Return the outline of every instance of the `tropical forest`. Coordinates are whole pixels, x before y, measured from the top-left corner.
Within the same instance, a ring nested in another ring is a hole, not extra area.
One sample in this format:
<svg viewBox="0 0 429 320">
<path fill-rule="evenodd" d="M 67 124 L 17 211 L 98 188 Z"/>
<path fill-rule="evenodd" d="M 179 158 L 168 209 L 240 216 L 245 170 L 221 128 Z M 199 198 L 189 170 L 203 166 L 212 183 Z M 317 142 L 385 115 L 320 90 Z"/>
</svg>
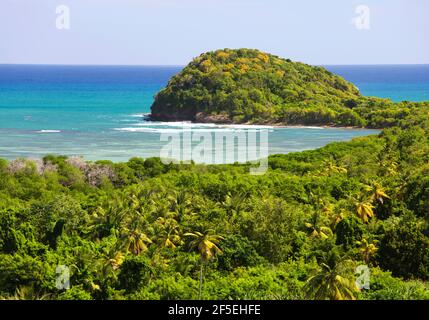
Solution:
<svg viewBox="0 0 429 320">
<path fill-rule="evenodd" d="M 88 161 L 79 157 L 47 155 L 41 159 L 0 160 L 0 299 L 119 300 L 209 300 L 352 300 L 429 299 L 429 102 L 393 102 L 389 100 L 362 96 L 354 85 L 320 67 L 313 67 L 250 49 L 231 50 L 227 49 L 203 54 L 170 80 L 169 85 L 156 96 L 152 109 L 152 119 L 166 121 L 184 120 L 226 123 L 345 126 L 383 129 L 379 134 L 329 144 L 319 149 L 294 153 L 271 155 L 268 160 L 269 170 L 263 175 L 249 175 L 250 163 L 211 165 L 191 163 L 163 163 L 160 158 L 131 158 L 128 162 Z M 67 287 L 58 289 L 58 266 L 66 267 L 71 281 Z"/>
</svg>

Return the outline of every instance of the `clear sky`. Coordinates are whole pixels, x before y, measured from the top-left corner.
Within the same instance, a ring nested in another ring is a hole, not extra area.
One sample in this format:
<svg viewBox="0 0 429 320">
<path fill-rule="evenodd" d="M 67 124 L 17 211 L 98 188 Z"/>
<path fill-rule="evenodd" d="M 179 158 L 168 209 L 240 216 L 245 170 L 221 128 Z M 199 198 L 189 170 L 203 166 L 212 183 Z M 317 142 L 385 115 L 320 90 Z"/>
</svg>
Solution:
<svg viewBox="0 0 429 320">
<path fill-rule="evenodd" d="M 0 0 L 0 63 L 63 64 L 119 64 L 142 65 L 182 65 L 203 52 L 220 48 L 256 48 L 288 58 L 312 64 L 429 64 L 429 0 L 423 0 L 248 0 Z M 67 5 L 70 10 L 70 30 L 58 29 L 56 25 L 58 16 L 55 8 L 60 5 Z M 359 5 L 363 5 L 370 10 L 363 15 L 355 11 Z M 353 19 L 358 16 L 365 18 L 359 22 Z"/>
</svg>

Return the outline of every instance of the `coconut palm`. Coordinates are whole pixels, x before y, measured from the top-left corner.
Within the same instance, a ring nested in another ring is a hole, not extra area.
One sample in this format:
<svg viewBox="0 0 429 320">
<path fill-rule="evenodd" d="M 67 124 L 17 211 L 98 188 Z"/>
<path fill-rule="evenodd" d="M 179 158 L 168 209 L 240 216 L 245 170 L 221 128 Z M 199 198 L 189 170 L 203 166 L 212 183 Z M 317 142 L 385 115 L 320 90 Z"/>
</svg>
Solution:
<svg viewBox="0 0 429 320">
<path fill-rule="evenodd" d="M 48 300 L 52 298 L 53 297 L 49 294 L 42 293 L 35 290 L 33 286 L 21 286 L 16 288 L 15 293 L 15 294 L 2 297 L 0 297 L 0 300 Z"/>
<path fill-rule="evenodd" d="M 212 234 L 210 229 L 204 233 L 199 232 L 191 233 L 185 233 L 184 236 L 188 236 L 194 238 L 190 243 L 192 247 L 197 248 L 201 256 L 202 260 L 207 261 L 211 259 L 217 254 L 221 253 L 221 251 L 217 245 L 223 238 L 223 236 Z"/>
<path fill-rule="evenodd" d="M 116 195 L 110 199 L 105 201 L 102 205 L 96 208 L 93 213 L 91 219 L 91 224 L 86 232 L 91 233 L 93 238 L 100 239 L 111 234 L 112 231 L 117 232 L 121 227 L 129 212 L 129 208 L 123 200 L 124 195 Z"/>
<path fill-rule="evenodd" d="M 201 260 L 200 269 L 200 275 L 199 296 L 199 300 L 201 299 L 202 293 L 203 275 L 204 265 L 208 263 L 208 261 L 212 259 L 216 254 L 219 254 L 223 251 L 218 247 L 218 243 L 224 238 L 222 236 L 213 234 L 211 230 L 209 230 L 204 233 L 199 232 L 189 233 L 185 233 L 184 236 L 188 236 L 194 239 L 190 243 L 191 247 L 197 249 L 200 255 Z"/>
<path fill-rule="evenodd" d="M 346 168 L 343 167 L 338 165 L 332 160 L 332 159 L 328 161 L 324 161 L 322 165 L 323 167 L 324 168 L 318 171 L 318 175 L 327 176 L 331 175 L 332 174 L 345 174 L 348 172 Z"/>
<path fill-rule="evenodd" d="M 169 200 L 171 206 L 170 211 L 174 212 L 176 216 L 178 221 L 180 222 L 184 216 L 189 213 L 191 206 L 192 202 L 191 197 L 186 191 L 181 190 L 178 192 L 174 191 L 173 195 L 168 196 L 168 200 Z"/>
<path fill-rule="evenodd" d="M 366 264 L 368 264 L 372 256 L 374 256 L 378 250 L 378 249 L 375 244 L 376 243 L 369 243 L 367 239 L 362 239 L 361 241 L 357 241 L 356 244 L 360 246 L 359 251 L 362 255 L 363 259 L 364 260 Z"/>
<path fill-rule="evenodd" d="M 224 208 L 227 215 L 227 218 L 229 222 L 228 227 L 229 228 L 233 229 L 236 224 L 240 219 L 240 214 L 241 212 L 244 208 L 244 204 L 248 194 L 243 192 L 237 192 L 239 193 L 235 193 L 226 195 L 225 199 L 222 203 L 223 208 Z"/>
<path fill-rule="evenodd" d="M 307 297 L 316 299 L 317 300 L 356 300 L 355 294 L 359 292 L 359 288 L 356 284 L 354 276 L 354 262 L 347 259 L 342 259 L 338 260 L 332 257 L 320 263 L 318 272 L 313 276 L 309 278 L 305 286 Z"/>
<path fill-rule="evenodd" d="M 182 242 L 180 234 L 180 229 L 177 221 L 171 218 L 166 219 L 161 217 L 156 220 L 157 229 L 156 234 L 157 232 L 156 243 L 162 248 L 169 248 L 174 249 Z"/>
<path fill-rule="evenodd" d="M 225 197 L 225 201 L 222 203 L 225 209 L 228 214 L 234 214 L 238 215 L 241 210 L 243 206 L 244 200 L 246 199 L 247 195 L 246 193 L 236 193 L 232 194 L 230 193 Z"/>
<path fill-rule="evenodd" d="M 322 225 L 321 216 L 318 212 L 314 212 L 311 217 L 310 222 L 306 222 L 305 225 L 307 228 L 309 232 L 311 237 L 319 238 L 323 240 L 327 239 L 328 238 L 332 235 L 332 231 L 329 227 Z"/>
<path fill-rule="evenodd" d="M 330 224 L 331 230 L 335 230 L 339 222 L 340 223 L 346 217 L 349 215 L 348 211 L 347 211 L 343 209 L 338 209 L 334 211 L 334 212 L 330 217 Z"/>
<path fill-rule="evenodd" d="M 116 279 L 116 272 L 120 267 L 124 261 L 125 257 L 123 253 L 120 251 L 116 251 L 113 249 L 108 252 L 109 253 L 102 254 L 101 258 L 97 261 L 97 266 L 104 278 L 105 279 Z"/>
<path fill-rule="evenodd" d="M 380 202 L 382 205 L 384 201 L 384 199 L 389 199 L 391 198 L 387 195 L 385 189 L 378 183 L 376 182 L 371 185 L 367 185 L 364 187 L 365 191 L 369 193 L 370 200 Z"/>
<path fill-rule="evenodd" d="M 394 161 L 389 159 L 390 160 L 381 160 L 380 163 L 380 167 L 383 168 L 384 174 L 388 176 L 393 176 L 397 174 L 398 172 L 398 163 Z"/>
<path fill-rule="evenodd" d="M 126 228 L 124 228 L 124 233 L 122 237 L 125 241 L 125 249 L 129 252 L 130 252 L 134 255 L 139 255 L 144 252 L 148 250 L 148 244 L 152 243 L 151 239 L 144 233 L 143 233 L 137 228 L 133 230 L 130 230 Z"/>
<path fill-rule="evenodd" d="M 365 223 L 368 223 L 370 218 L 374 217 L 374 207 L 371 203 L 371 202 L 367 200 L 361 199 L 362 200 L 355 202 L 357 216 Z"/>
</svg>

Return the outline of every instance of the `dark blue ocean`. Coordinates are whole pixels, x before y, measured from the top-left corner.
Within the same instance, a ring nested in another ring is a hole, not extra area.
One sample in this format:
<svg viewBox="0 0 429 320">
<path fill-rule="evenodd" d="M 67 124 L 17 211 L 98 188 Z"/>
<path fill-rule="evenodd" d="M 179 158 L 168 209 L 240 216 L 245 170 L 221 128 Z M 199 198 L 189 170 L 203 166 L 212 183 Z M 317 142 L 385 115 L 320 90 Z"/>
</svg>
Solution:
<svg viewBox="0 0 429 320">
<path fill-rule="evenodd" d="M 211 125 L 158 123 L 145 122 L 142 116 L 150 112 L 150 106 L 157 91 L 164 87 L 172 76 L 180 71 L 182 67 L 159 66 L 73 66 L 0 65 L 0 158 L 41 157 L 47 154 L 83 155 L 87 160 L 108 159 L 115 161 L 123 161 L 135 156 L 147 157 L 152 156 L 159 156 L 161 147 L 166 143 L 160 141 L 160 133 L 188 128 L 192 130 L 234 130 L 241 127 L 216 127 Z M 406 100 L 413 101 L 429 100 L 429 65 L 409 66 L 327 66 L 329 70 L 344 77 L 355 84 L 364 95 L 390 98 L 396 101 Z M 306 128 L 270 128 L 269 145 L 271 153 L 284 153 L 317 148 L 333 141 L 346 141 L 358 136 L 372 134 L 376 131 L 365 130 L 335 129 L 308 127 Z"/>
</svg>

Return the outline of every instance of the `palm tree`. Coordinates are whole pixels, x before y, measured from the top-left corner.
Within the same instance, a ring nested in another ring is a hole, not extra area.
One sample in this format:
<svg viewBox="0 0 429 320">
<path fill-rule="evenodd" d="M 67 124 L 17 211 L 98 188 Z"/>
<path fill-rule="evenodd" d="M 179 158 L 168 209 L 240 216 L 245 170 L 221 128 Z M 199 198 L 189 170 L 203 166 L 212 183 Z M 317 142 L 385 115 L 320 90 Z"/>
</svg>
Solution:
<svg viewBox="0 0 429 320">
<path fill-rule="evenodd" d="M 384 199 L 389 199 L 391 198 L 387 195 L 385 189 L 378 183 L 376 182 L 371 185 L 367 185 L 364 187 L 367 192 L 369 193 L 370 199 L 372 201 L 376 201 L 381 203 L 382 205 L 384 201 Z"/>
<path fill-rule="evenodd" d="M 247 196 L 247 193 L 242 192 L 244 193 L 234 193 L 232 196 L 230 192 L 225 198 L 225 201 L 222 203 L 227 213 L 231 215 L 235 214 L 238 215 L 241 210 L 243 206 L 243 203 Z"/>
<path fill-rule="evenodd" d="M 201 260 L 200 271 L 199 298 L 201 300 L 202 293 L 203 275 L 204 264 L 207 264 L 209 260 L 211 260 L 216 254 L 220 254 L 222 252 L 218 246 L 217 246 L 220 241 L 225 238 L 221 237 L 223 236 L 212 234 L 210 229 L 204 233 L 199 232 L 189 233 L 185 233 L 184 236 L 188 236 L 194 238 L 190 243 L 191 247 L 196 248 L 200 255 Z"/>
<path fill-rule="evenodd" d="M 238 220 L 240 219 L 239 215 L 244 208 L 244 203 L 248 195 L 247 193 L 243 192 L 238 192 L 233 194 L 229 193 L 225 198 L 224 203 L 223 201 L 222 205 L 225 209 L 229 223 L 228 227 L 233 228 Z"/>
<path fill-rule="evenodd" d="M 340 223 L 346 217 L 347 217 L 349 213 L 343 209 L 338 209 L 332 214 L 330 218 L 331 224 L 330 223 L 331 230 L 335 230 L 339 222 Z"/>
<path fill-rule="evenodd" d="M 398 172 L 398 163 L 390 159 L 388 160 L 381 160 L 380 163 L 380 167 L 384 169 L 385 173 L 384 174 L 388 176 L 393 176 L 397 174 Z"/>
<path fill-rule="evenodd" d="M 8 295 L 4 297 L 0 297 L 0 300 L 48 300 L 52 298 L 51 294 L 47 294 L 36 291 L 33 286 L 21 286 L 16 288 L 15 293 L 14 295 Z"/>
<path fill-rule="evenodd" d="M 119 231 L 124 221 L 128 214 L 129 209 L 123 200 L 123 195 L 114 195 L 111 199 L 107 200 L 93 212 L 90 225 L 86 232 L 90 233 L 94 239 L 99 239 L 108 236 L 113 232 Z"/>
<path fill-rule="evenodd" d="M 374 210 L 373 212 L 374 207 L 369 200 L 361 200 L 356 202 L 356 212 L 358 216 L 364 223 L 368 223 L 369 219 L 373 217 L 374 215 Z"/>
<path fill-rule="evenodd" d="M 329 220 L 329 227 L 331 231 L 335 229 L 339 222 L 341 222 L 348 214 L 348 213 L 344 208 L 335 206 L 332 204 L 328 202 L 324 201 L 322 201 L 321 211 Z M 328 232 L 329 234 L 329 230 L 324 229 Z"/>
<path fill-rule="evenodd" d="M 161 248 L 168 248 L 175 249 L 179 245 L 180 245 L 182 241 L 180 235 L 180 229 L 177 221 L 171 218 L 166 219 L 161 217 L 156 220 L 156 224 L 160 230 L 157 230 L 157 234 L 156 241 Z"/>
<path fill-rule="evenodd" d="M 116 279 L 116 272 L 120 267 L 124 261 L 125 257 L 123 253 L 120 251 L 115 251 L 115 249 L 113 249 L 106 253 L 103 253 L 101 257 L 97 262 L 97 267 L 100 269 L 103 276 L 105 280 L 112 279 Z"/>
<path fill-rule="evenodd" d="M 360 249 L 359 250 L 366 264 L 369 264 L 369 262 L 372 256 L 374 256 L 378 250 L 378 249 L 374 243 L 369 243 L 367 239 L 362 239 L 362 241 L 358 241 L 356 242 L 360 247 Z"/>
<path fill-rule="evenodd" d="M 146 252 L 148 249 L 148 244 L 153 243 L 147 235 L 143 233 L 137 228 L 133 230 L 132 231 L 126 228 L 124 228 L 125 234 L 124 232 L 123 237 L 125 240 L 125 249 L 130 252 L 134 255 L 139 255 L 143 252 Z"/>
<path fill-rule="evenodd" d="M 320 214 L 316 212 L 315 211 L 311 217 L 311 221 L 310 222 L 306 222 L 305 225 L 309 230 L 311 238 L 312 237 L 319 238 L 323 240 L 327 239 L 328 238 L 332 235 L 332 230 L 328 227 L 322 225 L 321 218 Z"/>
<path fill-rule="evenodd" d="M 190 211 L 191 203 L 192 205 L 191 196 L 185 191 L 181 190 L 178 192 L 175 191 L 172 196 L 171 194 L 168 198 L 171 207 L 170 210 L 175 213 L 176 216 L 178 221 L 181 222 L 182 218 Z"/>
<path fill-rule="evenodd" d="M 355 300 L 355 294 L 359 292 L 359 288 L 356 284 L 353 273 L 354 269 L 354 262 L 350 260 L 346 259 L 337 260 L 331 256 L 328 260 L 321 263 L 318 272 L 313 276 L 309 278 L 305 286 L 305 289 L 307 296 L 318 300 Z"/>
<path fill-rule="evenodd" d="M 328 161 L 324 161 L 322 165 L 323 167 L 324 168 L 320 170 L 316 173 L 319 175 L 326 176 L 328 176 L 332 174 L 345 174 L 348 172 L 346 168 L 343 167 L 338 165 L 337 165 L 332 159 Z"/>
</svg>

